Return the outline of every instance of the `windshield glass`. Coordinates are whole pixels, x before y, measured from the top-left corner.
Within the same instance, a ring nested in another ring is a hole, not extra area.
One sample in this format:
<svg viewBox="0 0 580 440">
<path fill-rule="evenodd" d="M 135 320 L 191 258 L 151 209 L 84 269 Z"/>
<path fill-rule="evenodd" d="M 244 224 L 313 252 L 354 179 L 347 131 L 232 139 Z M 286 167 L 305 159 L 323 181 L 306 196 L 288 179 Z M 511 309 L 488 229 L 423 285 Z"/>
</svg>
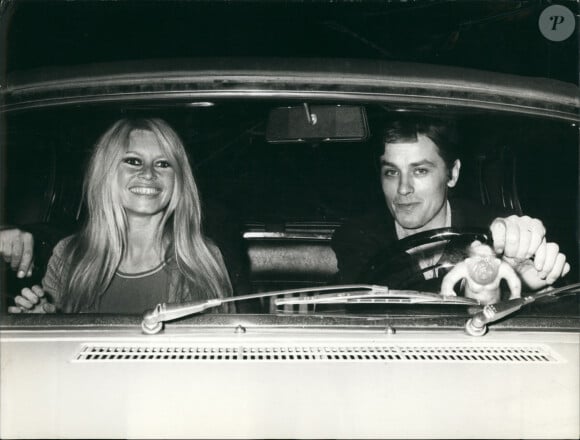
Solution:
<svg viewBox="0 0 580 440">
<path fill-rule="evenodd" d="M 425 317 L 467 317 L 479 307 L 579 282 L 579 168 L 577 80 L 577 31 L 558 43 L 546 37 L 538 27 L 543 2 L 516 2 L 345 3 L 304 2 L 173 2 L 54 2 L 5 3 L 5 66 L 2 97 L 2 188 L 0 232 L 2 258 L 2 313 L 43 312 L 141 315 L 161 303 L 173 305 L 279 291 L 284 293 L 216 304 L 206 313 L 363 315 Z M 521 309 L 519 315 L 539 319 L 578 318 L 580 295 L 548 296 Z M 343 286 L 337 298 L 298 303 L 286 300 L 324 294 L 331 286 Z M 344 295 L 372 289 L 380 285 L 377 296 L 344 300 Z"/>
<path fill-rule="evenodd" d="M 438 292 L 441 280 L 432 279 L 437 272 L 409 258 L 414 249 L 386 251 L 389 246 L 387 221 L 393 222 L 381 184 L 384 173 L 396 174 L 400 165 L 380 166 L 381 147 L 375 141 L 384 126 L 400 119 L 400 112 L 393 112 L 378 105 L 364 105 L 372 137 L 365 141 L 343 142 L 268 143 L 266 136 L 269 109 L 281 107 L 281 102 L 240 103 L 220 101 L 211 107 L 155 108 L 154 113 L 170 123 L 183 139 L 202 198 L 205 234 L 220 248 L 236 292 L 247 293 L 344 283 L 381 283 L 393 288 Z M 470 235 L 473 230 L 489 235 L 489 226 L 459 209 L 477 207 L 491 220 L 498 213 L 527 215 L 542 220 L 550 242 L 558 243 L 572 269 L 558 285 L 578 281 L 577 233 L 578 229 L 578 130 L 573 124 L 534 117 L 464 111 L 447 115 L 459 126 L 461 168 L 456 185 L 448 190 L 452 224 L 462 219 L 460 231 L 466 233 L 441 258 L 442 247 L 436 242 L 419 252 L 434 264 L 449 257 L 452 264 L 467 256 L 469 244 L 480 236 Z M 62 238 L 78 232 L 89 208 L 82 201 L 82 182 L 93 146 L 103 131 L 119 117 L 119 109 L 94 107 L 86 109 L 31 111 L 9 116 L 5 203 L 6 225 L 21 225 L 37 236 L 38 261 L 35 275 L 41 276 L 54 245 Z M 384 313 L 384 308 L 366 305 L 353 307 L 358 312 Z M 133 115 L 151 115 L 152 109 L 132 108 L 124 110 Z M 25 281 L 11 280 L 12 296 Z M 268 313 L 263 304 L 255 304 L 248 310 Z M 405 117 L 418 118 L 431 114 L 426 110 Z M 561 312 L 576 314 L 568 302 Z M 416 200 L 424 196 L 415 188 Z M 449 239 L 438 242 L 448 246 Z"/>
</svg>

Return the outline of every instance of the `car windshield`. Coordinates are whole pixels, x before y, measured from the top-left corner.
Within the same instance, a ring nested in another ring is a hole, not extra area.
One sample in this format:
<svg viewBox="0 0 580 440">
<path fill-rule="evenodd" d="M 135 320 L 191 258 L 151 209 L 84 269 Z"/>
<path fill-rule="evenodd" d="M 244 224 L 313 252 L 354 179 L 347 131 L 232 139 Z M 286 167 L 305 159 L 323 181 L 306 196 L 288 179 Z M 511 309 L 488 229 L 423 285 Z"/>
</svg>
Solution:
<svg viewBox="0 0 580 440">
<path fill-rule="evenodd" d="M 82 232 L 103 206 L 92 206 L 82 187 L 98 140 L 117 120 L 163 119 L 182 140 L 199 193 L 202 231 L 211 252 L 218 248 L 235 296 L 282 291 L 274 296 L 255 297 L 213 312 L 256 314 L 310 314 L 336 316 L 468 317 L 482 301 L 469 299 L 458 286 L 458 301 L 438 301 L 444 277 L 474 254 L 473 241 L 494 247 L 491 222 L 495 217 L 524 216 L 541 220 L 548 243 L 556 243 L 565 260 L 552 285 L 530 288 L 524 281 L 521 295 L 579 282 L 579 151 L 576 32 L 561 42 L 551 41 L 537 28 L 544 2 L 267 2 L 4 2 L 4 70 L 2 80 L 2 229 L 29 231 L 35 239 L 33 277 L 17 278 L 8 264 L 2 269 L 2 306 L 4 314 L 25 287 L 44 281 L 55 246 L 64 238 Z M 547 296 L 517 312 L 537 322 L 577 318 L 580 308 L 579 295 Z M 431 120 L 453 128 L 456 156 L 448 159 L 434 140 L 422 134 L 391 141 L 385 139 L 397 124 L 428 124 Z M 377 288 L 397 293 L 390 298 L 342 301 L 339 296 Z M 328 293 L 331 286 L 340 286 L 338 299 L 313 303 L 286 300 Z M 498 285 L 497 301 L 508 300 L 513 286 L 505 279 Z M 439 216 L 429 229 L 411 222 L 422 214 Z M 413 148 L 420 142 L 432 143 L 429 158 Z M 108 279 L 133 272 L 118 264 Z M 159 302 L 175 303 L 168 296 L 139 310 L 140 315 Z M 152 188 L 134 190 L 149 198 Z M 575 12 L 577 4 L 562 2 Z"/>
</svg>

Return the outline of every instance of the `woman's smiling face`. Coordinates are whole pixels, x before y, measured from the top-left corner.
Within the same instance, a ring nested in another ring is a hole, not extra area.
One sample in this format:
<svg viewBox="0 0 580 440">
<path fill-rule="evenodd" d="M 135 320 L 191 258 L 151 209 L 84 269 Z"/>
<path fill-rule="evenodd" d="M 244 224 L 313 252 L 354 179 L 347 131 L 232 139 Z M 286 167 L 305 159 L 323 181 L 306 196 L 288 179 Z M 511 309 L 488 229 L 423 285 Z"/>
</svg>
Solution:
<svg viewBox="0 0 580 440">
<path fill-rule="evenodd" d="M 157 139 L 151 131 L 143 130 L 133 130 L 130 135 L 127 150 L 123 155 L 117 169 L 117 186 L 120 193 L 121 203 L 128 215 L 148 216 L 158 214 L 167 208 L 173 194 L 175 179 L 175 172 Z"/>
</svg>

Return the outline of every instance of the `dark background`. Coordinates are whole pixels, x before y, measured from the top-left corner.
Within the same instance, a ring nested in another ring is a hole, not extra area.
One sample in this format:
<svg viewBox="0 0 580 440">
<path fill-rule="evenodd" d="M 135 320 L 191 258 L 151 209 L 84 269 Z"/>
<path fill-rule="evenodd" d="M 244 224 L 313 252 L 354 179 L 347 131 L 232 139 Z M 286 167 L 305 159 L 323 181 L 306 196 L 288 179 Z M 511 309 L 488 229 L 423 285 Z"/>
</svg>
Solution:
<svg viewBox="0 0 580 440">
<path fill-rule="evenodd" d="M 578 15 L 578 3 L 574 1 L 406 1 L 224 1 L 37 1 L 3 1 L 2 40 L 3 65 L 7 72 L 53 65 L 69 65 L 99 62 L 153 58 L 243 56 L 371 58 L 459 66 L 529 76 L 546 77 L 578 84 L 578 30 L 564 42 L 552 42 L 543 37 L 538 28 L 538 16 L 550 4 L 562 4 Z"/>
</svg>

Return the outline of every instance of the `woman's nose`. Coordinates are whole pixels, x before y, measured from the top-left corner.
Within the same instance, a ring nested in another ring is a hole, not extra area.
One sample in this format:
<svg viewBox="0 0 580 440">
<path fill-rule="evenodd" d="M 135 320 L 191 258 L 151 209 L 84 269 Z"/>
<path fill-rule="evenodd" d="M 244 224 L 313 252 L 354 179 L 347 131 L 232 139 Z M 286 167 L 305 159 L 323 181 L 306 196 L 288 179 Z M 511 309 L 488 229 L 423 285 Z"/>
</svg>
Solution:
<svg viewBox="0 0 580 440">
<path fill-rule="evenodd" d="M 141 177 L 148 180 L 156 179 L 157 178 L 157 174 L 155 169 L 154 164 L 145 164 L 142 169 L 140 174 L 140 178 Z"/>
</svg>

